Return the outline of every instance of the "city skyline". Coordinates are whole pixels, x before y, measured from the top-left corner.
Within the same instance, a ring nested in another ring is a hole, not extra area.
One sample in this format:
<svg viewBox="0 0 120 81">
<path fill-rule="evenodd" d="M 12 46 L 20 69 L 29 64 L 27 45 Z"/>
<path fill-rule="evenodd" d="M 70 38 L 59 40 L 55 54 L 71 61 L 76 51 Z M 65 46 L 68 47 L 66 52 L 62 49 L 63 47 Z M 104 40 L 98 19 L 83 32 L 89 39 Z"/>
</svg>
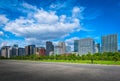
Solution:
<svg viewBox="0 0 120 81">
<path fill-rule="evenodd" d="M 57 43 L 55 42 L 63 41 L 72 46 L 74 45 L 74 40 L 80 39 L 83 38 L 93 38 L 97 43 L 101 43 L 101 36 L 116 33 L 120 35 L 119 29 L 120 26 L 119 21 L 120 17 L 119 13 L 120 9 L 120 1 L 118 0 L 114 0 L 114 2 L 111 0 L 91 0 L 93 1 L 85 0 L 58 0 L 54 0 L 56 1 L 51 0 L 47 1 L 43 0 L 34 0 L 36 1 L 30 0 L 2 0 L 4 1 L 0 1 L 0 10 L 1 8 L 0 15 L 0 47 L 4 45 L 6 45 L 10 46 L 14 44 L 19 44 L 20 48 L 26 46 L 30 44 L 33 44 L 41 46 L 45 46 L 45 42 L 47 41 L 51 41 L 55 44 Z M 118 45 L 120 50 L 120 36 L 118 39 L 119 44 Z"/>
</svg>

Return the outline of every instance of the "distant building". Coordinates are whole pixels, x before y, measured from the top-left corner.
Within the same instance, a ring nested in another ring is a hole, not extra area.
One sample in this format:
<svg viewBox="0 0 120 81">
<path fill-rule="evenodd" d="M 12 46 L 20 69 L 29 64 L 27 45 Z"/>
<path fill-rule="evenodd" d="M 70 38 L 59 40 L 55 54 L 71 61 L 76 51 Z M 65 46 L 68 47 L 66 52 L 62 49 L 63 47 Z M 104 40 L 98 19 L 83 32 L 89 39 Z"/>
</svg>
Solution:
<svg viewBox="0 0 120 81">
<path fill-rule="evenodd" d="M 35 54 L 39 55 L 39 52 L 40 48 L 39 47 L 35 47 L 34 52 L 35 50 Z"/>
<path fill-rule="evenodd" d="M 62 49 L 61 46 L 55 46 L 54 49 L 54 54 L 57 55 L 62 54 L 61 49 Z"/>
<path fill-rule="evenodd" d="M 35 54 L 34 48 L 35 50 L 35 45 L 29 45 L 30 49 L 30 55 L 33 54 Z"/>
<path fill-rule="evenodd" d="M 10 57 L 8 49 L 11 47 L 9 46 L 3 46 L 1 49 L 1 56 L 6 57 L 4 58 L 9 58 Z"/>
<path fill-rule="evenodd" d="M 51 51 L 54 52 L 54 44 L 53 46 L 52 42 L 48 41 L 46 43 L 46 54 L 48 57 Z"/>
<path fill-rule="evenodd" d="M 102 36 L 102 52 L 117 52 L 118 50 L 118 35 L 116 34 L 112 34 L 110 35 Z"/>
<path fill-rule="evenodd" d="M 71 46 L 66 46 L 66 53 L 71 53 Z"/>
<path fill-rule="evenodd" d="M 60 46 L 61 50 L 60 48 L 61 53 L 59 54 L 65 54 L 66 52 L 66 47 L 65 42 L 60 42 L 59 41 L 58 46 Z"/>
<path fill-rule="evenodd" d="M 25 48 L 18 48 L 18 56 L 25 56 Z"/>
<path fill-rule="evenodd" d="M 25 54 L 28 55 L 30 54 L 30 50 L 29 46 L 25 46 Z"/>
<path fill-rule="evenodd" d="M 45 56 L 46 52 L 46 51 L 44 47 L 40 47 L 39 51 L 39 55 L 41 55 Z"/>
<path fill-rule="evenodd" d="M 33 49 L 35 49 L 35 45 L 27 45 L 29 46 L 25 46 L 25 51 L 26 55 L 30 55 L 35 54 L 35 50 Z"/>
<path fill-rule="evenodd" d="M 89 53 L 93 54 L 95 51 L 95 43 L 93 39 L 91 38 L 87 38 L 83 39 L 80 39 L 78 42 L 78 51 L 79 55 L 88 54 Z"/>
<path fill-rule="evenodd" d="M 99 44 L 95 44 L 95 53 L 100 53 L 100 44 L 98 43 Z"/>
<path fill-rule="evenodd" d="M 74 40 L 74 52 L 78 52 L 78 41 L 80 40 Z"/>
</svg>

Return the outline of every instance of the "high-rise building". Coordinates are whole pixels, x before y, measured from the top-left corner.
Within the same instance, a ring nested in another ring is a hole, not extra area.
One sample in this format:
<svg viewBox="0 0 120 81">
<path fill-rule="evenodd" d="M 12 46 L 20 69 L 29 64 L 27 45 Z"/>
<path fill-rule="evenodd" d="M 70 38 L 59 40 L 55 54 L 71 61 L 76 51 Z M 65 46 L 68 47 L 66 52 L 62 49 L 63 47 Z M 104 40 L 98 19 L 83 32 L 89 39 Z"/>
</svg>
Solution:
<svg viewBox="0 0 120 81">
<path fill-rule="evenodd" d="M 61 49 L 62 49 L 61 46 L 55 46 L 54 49 L 54 54 L 57 55 L 62 54 Z"/>
<path fill-rule="evenodd" d="M 29 46 L 25 46 L 25 54 L 28 55 L 30 54 L 30 50 Z"/>
<path fill-rule="evenodd" d="M 80 39 L 78 42 L 78 53 L 81 55 L 90 53 L 93 54 L 95 50 L 95 44 L 93 39 L 91 38 L 86 38 L 84 39 Z"/>
<path fill-rule="evenodd" d="M 30 55 L 33 54 L 35 54 L 34 48 L 35 50 L 35 45 L 29 45 L 30 49 Z"/>
<path fill-rule="evenodd" d="M 1 49 L 1 56 L 6 57 L 4 58 L 9 58 L 10 57 L 8 49 L 11 47 L 9 46 L 3 46 Z"/>
<path fill-rule="evenodd" d="M 44 47 L 40 47 L 39 51 L 39 55 L 41 55 L 45 56 L 46 52 L 46 51 Z"/>
<path fill-rule="evenodd" d="M 25 54 L 25 48 L 18 48 L 18 56 L 24 56 Z"/>
<path fill-rule="evenodd" d="M 66 53 L 71 53 L 71 46 L 66 46 Z"/>
<path fill-rule="evenodd" d="M 33 49 L 35 49 L 35 45 L 27 45 L 29 46 L 25 46 L 25 51 L 26 55 L 28 55 L 35 54 L 35 50 Z"/>
<path fill-rule="evenodd" d="M 98 43 L 99 44 L 95 44 L 95 53 L 100 53 L 100 44 Z"/>
<path fill-rule="evenodd" d="M 48 41 L 46 43 L 46 55 L 49 55 L 51 53 L 49 52 L 54 52 L 54 44 L 53 46 L 52 42 Z"/>
<path fill-rule="evenodd" d="M 39 47 L 35 47 L 34 52 L 35 50 L 35 54 L 39 55 L 39 52 L 40 48 Z"/>
<path fill-rule="evenodd" d="M 117 52 L 118 50 L 118 35 L 116 34 L 112 34 L 110 35 L 102 36 L 102 52 Z"/>
<path fill-rule="evenodd" d="M 66 52 L 66 47 L 65 42 L 59 42 L 58 45 L 59 46 L 61 47 L 60 52 L 61 50 L 61 54 L 65 54 Z"/>
<path fill-rule="evenodd" d="M 78 52 L 78 40 L 74 40 L 74 52 Z"/>
</svg>

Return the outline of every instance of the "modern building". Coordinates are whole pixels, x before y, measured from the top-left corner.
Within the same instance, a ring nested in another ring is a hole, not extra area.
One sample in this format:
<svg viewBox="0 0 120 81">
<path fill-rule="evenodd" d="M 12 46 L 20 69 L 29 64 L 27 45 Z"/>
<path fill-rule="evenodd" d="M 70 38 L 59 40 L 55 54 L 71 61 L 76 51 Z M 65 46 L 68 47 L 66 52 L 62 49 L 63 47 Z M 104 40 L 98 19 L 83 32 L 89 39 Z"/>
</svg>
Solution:
<svg viewBox="0 0 120 81">
<path fill-rule="evenodd" d="M 98 43 L 99 44 L 95 44 L 95 53 L 100 53 L 100 44 Z"/>
<path fill-rule="evenodd" d="M 41 55 L 45 56 L 46 52 L 46 51 L 44 47 L 40 47 L 39 51 L 39 55 Z"/>
<path fill-rule="evenodd" d="M 54 54 L 57 55 L 62 54 L 61 51 L 61 47 L 59 46 L 55 46 L 54 49 Z"/>
<path fill-rule="evenodd" d="M 54 44 L 53 46 L 52 42 L 48 41 L 46 43 L 46 55 L 49 56 L 50 52 L 54 52 Z"/>
<path fill-rule="evenodd" d="M 35 49 L 35 45 L 27 45 L 29 46 L 25 46 L 25 51 L 26 55 L 30 55 L 35 54 L 35 50 L 33 49 Z"/>
<path fill-rule="evenodd" d="M 60 50 L 61 53 L 59 54 L 65 54 L 66 52 L 66 47 L 65 42 L 60 42 L 59 41 L 58 46 L 60 46 L 61 49 Z"/>
<path fill-rule="evenodd" d="M 11 47 L 9 46 L 3 46 L 1 49 L 1 56 L 6 57 L 4 58 L 9 58 L 10 57 L 8 49 Z"/>
<path fill-rule="evenodd" d="M 74 52 L 78 52 L 78 41 L 80 40 L 74 40 Z"/>
<path fill-rule="evenodd" d="M 18 56 L 25 56 L 25 48 L 18 48 Z"/>
<path fill-rule="evenodd" d="M 40 48 L 39 47 L 35 47 L 34 52 L 35 50 L 35 54 L 39 55 L 39 52 Z"/>
<path fill-rule="evenodd" d="M 87 38 L 83 39 L 80 39 L 78 42 L 78 51 L 79 55 L 88 54 L 89 53 L 93 54 L 95 51 L 95 43 L 93 39 L 91 38 Z"/>
<path fill-rule="evenodd" d="M 102 43 L 101 41 L 102 45 L 102 52 L 117 52 L 118 50 L 118 35 L 116 34 L 110 34 L 112 35 L 108 35 L 102 36 Z"/>
<path fill-rule="evenodd" d="M 71 46 L 66 46 L 66 53 L 71 53 L 72 51 L 71 50 Z"/>
</svg>

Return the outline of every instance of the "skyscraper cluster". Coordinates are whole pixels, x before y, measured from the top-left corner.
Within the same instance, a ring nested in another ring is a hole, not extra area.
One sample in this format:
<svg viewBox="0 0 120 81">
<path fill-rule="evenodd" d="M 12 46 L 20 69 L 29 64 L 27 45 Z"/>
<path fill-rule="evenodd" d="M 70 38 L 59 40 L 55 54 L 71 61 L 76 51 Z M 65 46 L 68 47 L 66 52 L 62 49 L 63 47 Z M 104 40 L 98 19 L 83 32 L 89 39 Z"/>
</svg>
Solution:
<svg viewBox="0 0 120 81">
<path fill-rule="evenodd" d="M 65 54 L 69 54 L 73 51 L 71 51 L 71 46 L 66 46 L 65 42 L 58 42 L 58 44 L 56 45 L 52 45 L 54 44 L 50 41 L 46 41 L 46 48 L 44 47 L 37 47 L 34 45 L 29 45 L 25 46 L 25 48 L 18 47 L 18 45 L 16 44 L 12 46 L 3 46 L 0 51 L 0 55 L 4 57 L 9 58 L 13 56 L 19 56 L 30 55 L 34 54 L 46 56 L 52 55 Z M 80 55 L 91 53 L 92 54 L 102 52 L 117 52 L 118 50 L 118 35 L 116 34 L 112 34 L 110 35 L 102 36 L 101 39 L 102 39 L 101 42 L 101 46 L 99 43 L 95 43 L 94 39 L 92 38 L 83 38 L 85 39 L 74 40 L 74 53 L 76 53 Z"/>
<path fill-rule="evenodd" d="M 37 47 L 34 45 L 29 45 L 25 46 L 25 48 L 18 47 L 18 45 L 16 44 L 12 46 L 3 46 L 0 51 L 1 51 L 0 54 L 0 55 L 4 57 L 9 58 L 13 56 L 22 56 L 35 54 L 40 55 L 46 56 L 58 54 L 64 54 L 72 52 L 71 51 L 71 50 L 70 46 L 66 46 L 65 43 L 66 42 L 59 42 L 58 45 L 54 46 L 52 42 L 51 41 L 47 41 L 46 44 L 46 48 L 44 47 Z"/>
<path fill-rule="evenodd" d="M 118 35 L 116 34 L 112 34 L 110 35 L 102 36 L 101 39 L 102 39 L 101 42 L 101 47 L 99 43 L 95 44 L 95 43 L 94 39 L 90 38 L 86 38 L 78 40 L 74 40 L 74 52 L 76 52 L 81 55 L 91 53 L 92 54 L 102 52 L 118 52 Z"/>
</svg>

